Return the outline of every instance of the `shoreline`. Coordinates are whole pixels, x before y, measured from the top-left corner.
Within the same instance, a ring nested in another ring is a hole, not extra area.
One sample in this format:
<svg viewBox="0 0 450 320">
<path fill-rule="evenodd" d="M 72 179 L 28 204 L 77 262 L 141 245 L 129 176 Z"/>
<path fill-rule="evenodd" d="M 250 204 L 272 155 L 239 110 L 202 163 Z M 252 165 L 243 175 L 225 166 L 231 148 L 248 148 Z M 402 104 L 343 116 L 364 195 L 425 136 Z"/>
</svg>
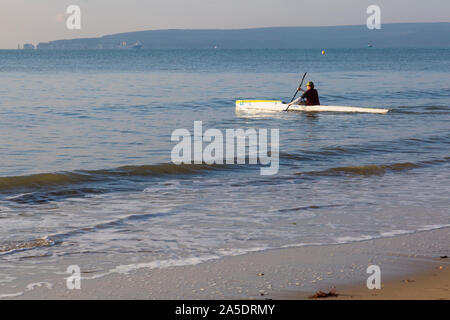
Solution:
<svg viewBox="0 0 450 320">
<path fill-rule="evenodd" d="M 22 288 L 32 288 L 14 296 L 14 292 L 4 292 L 0 294 L 11 294 L 11 299 L 194 299 L 306 299 L 319 290 L 328 291 L 334 286 L 339 296 L 335 299 L 434 299 L 450 299 L 450 259 L 441 259 L 440 256 L 449 256 L 450 227 L 436 230 L 427 231 L 387 238 L 324 246 L 313 246 L 295 247 L 254 252 L 235 256 L 230 256 L 193 265 L 168 267 L 163 269 L 131 268 L 126 272 L 119 271 L 97 278 L 94 272 L 88 270 L 83 273 L 83 264 L 93 262 L 95 256 L 87 261 L 78 261 L 82 271 L 81 290 L 68 290 L 66 284 L 67 275 L 53 274 L 43 279 L 37 279 L 33 284 L 23 282 Z M 373 264 L 381 266 L 382 290 L 369 291 L 365 286 L 367 278 L 366 268 Z M 64 269 L 75 261 L 68 259 L 62 262 Z M 423 292 L 434 292 L 431 296 L 424 296 Z M 129 265 L 124 264 L 121 270 L 126 270 Z"/>
<path fill-rule="evenodd" d="M 342 287 L 340 296 L 331 298 L 333 300 L 450 300 L 450 266 L 449 262 L 440 261 L 436 261 L 436 266 L 431 270 L 425 272 L 404 277 L 389 281 L 383 284 L 381 290 L 369 290 L 363 286 L 346 286 Z"/>
</svg>

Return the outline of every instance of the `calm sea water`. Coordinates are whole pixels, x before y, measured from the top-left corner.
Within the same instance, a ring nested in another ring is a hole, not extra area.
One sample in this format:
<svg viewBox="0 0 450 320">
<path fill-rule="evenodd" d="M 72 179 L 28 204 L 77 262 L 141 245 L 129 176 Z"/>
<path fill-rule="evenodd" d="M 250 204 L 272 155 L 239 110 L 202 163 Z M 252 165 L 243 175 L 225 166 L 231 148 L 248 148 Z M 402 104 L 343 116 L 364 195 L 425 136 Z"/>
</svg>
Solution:
<svg viewBox="0 0 450 320">
<path fill-rule="evenodd" d="M 116 51 L 0 51 L 0 293 L 9 291 L 21 276 L 66 270 L 58 263 L 67 256 L 84 261 L 93 255 L 92 268 L 99 274 L 128 263 L 152 263 L 156 266 L 191 263 L 257 250 L 301 245 L 343 243 L 445 227 L 450 225 L 449 195 L 450 177 L 450 49 L 377 49 L 329 50 L 324 57 L 318 50 L 198 50 Z M 194 120 L 203 120 L 203 128 L 280 128 L 280 172 L 274 176 L 260 176 L 259 166 L 176 166 L 170 163 L 170 152 L 175 144 L 169 140 L 174 129 L 192 129 Z M 294 112 L 266 115 L 237 115 L 233 104 L 236 99 L 290 99 L 304 71 L 309 71 L 307 79 L 316 83 L 323 104 L 390 108 L 388 115 L 333 113 L 307 114 Z"/>
</svg>

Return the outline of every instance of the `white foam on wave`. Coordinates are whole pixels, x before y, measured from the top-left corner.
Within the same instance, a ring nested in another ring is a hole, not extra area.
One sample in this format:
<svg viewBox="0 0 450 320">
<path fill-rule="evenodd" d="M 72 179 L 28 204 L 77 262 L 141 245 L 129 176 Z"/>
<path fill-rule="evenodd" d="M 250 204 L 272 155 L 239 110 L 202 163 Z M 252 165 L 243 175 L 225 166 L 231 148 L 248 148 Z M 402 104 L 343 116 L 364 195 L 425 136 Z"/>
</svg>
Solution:
<svg viewBox="0 0 450 320">
<path fill-rule="evenodd" d="M 335 239 L 337 243 L 346 243 L 364 241 L 372 240 L 376 239 L 394 237 L 409 234 L 413 234 L 419 232 L 429 231 L 441 229 L 450 227 L 450 224 L 440 224 L 438 225 L 427 225 L 414 230 L 394 230 L 385 232 L 381 232 L 377 235 L 364 235 L 352 237 L 353 236 L 339 237 Z"/>
<path fill-rule="evenodd" d="M 246 248 L 222 249 L 217 250 L 220 255 L 223 256 L 236 256 L 245 254 L 253 252 L 257 252 L 267 250 L 271 248 L 272 247 L 266 246 L 262 247 Z"/>
<path fill-rule="evenodd" d="M 352 242 L 365 241 L 374 239 L 378 238 L 378 236 L 362 235 L 358 236 L 349 236 L 339 237 L 335 239 L 337 243 L 343 244 L 346 243 Z"/>
<path fill-rule="evenodd" d="M 380 238 L 385 237 L 392 237 L 402 235 L 415 233 L 417 231 L 415 230 L 391 230 L 393 231 L 385 232 L 380 233 Z"/>
<path fill-rule="evenodd" d="M 74 202 L 86 202 L 90 200 L 87 198 L 71 198 L 67 200 L 67 201 L 71 202 L 69 201 Z"/>
<path fill-rule="evenodd" d="M 308 246 L 315 246 L 330 245 L 326 243 L 298 243 L 296 244 L 290 244 L 281 246 L 281 248 L 292 248 Z"/>
<path fill-rule="evenodd" d="M 27 285 L 27 290 L 29 291 L 33 290 L 38 287 L 46 287 L 48 289 L 52 289 L 53 285 L 51 283 L 47 282 L 38 282 L 36 283 L 31 283 Z"/>
<path fill-rule="evenodd" d="M 108 275 L 116 273 L 117 274 L 127 274 L 133 271 L 141 269 L 160 269 L 172 267 L 186 266 L 190 266 L 195 265 L 209 261 L 216 260 L 228 256 L 234 256 L 243 255 L 252 252 L 257 252 L 266 250 L 271 248 L 267 247 L 255 247 L 244 249 L 245 248 L 227 249 L 219 249 L 217 254 L 208 255 L 204 256 L 183 258 L 179 259 L 174 259 L 160 260 L 148 262 L 132 264 L 123 265 L 119 265 L 105 273 L 100 274 L 89 277 L 83 277 L 83 279 L 91 280 L 101 278 Z"/>
<path fill-rule="evenodd" d="M 443 224 L 441 225 L 426 225 L 419 229 L 419 231 L 428 231 L 438 229 L 446 228 L 450 227 L 450 224 Z"/>
<path fill-rule="evenodd" d="M 245 248 L 218 249 L 217 254 L 197 257 L 192 257 L 177 259 L 171 259 L 124 265 L 119 265 L 105 273 L 104 273 L 90 277 L 83 277 L 83 279 L 97 279 L 112 274 L 126 274 L 141 269 L 161 269 L 170 267 L 187 266 L 197 265 L 198 264 L 228 256 L 235 256 L 242 255 L 253 252 L 258 252 L 276 248 L 268 246 L 259 246 L 261 247 Z M 422 231 L 429 231 L 449 227 L 450 225 L 431 225 L 425 226 L 417 230 L 394 230 L 387 232 L 382 232 L 377 235 L 366 235 L 339 237 L 334 240 L 340 244 L 344 244 L 354 242 L 365 241 L 414 233 Z M 278 248 L 284 248 L 308 246 L 313 246 L 332 245 L 325 243 L 301 243 L 299 244 L 294 244 L 284 245 Z"/>
<path fill-rule="evenodd" d="M 0 294 L 0 299 L 14 298 L 23 295 L 25 292 L 34 290 L 35 288 L 44 287 L 50 290 L 54 287 L 53 286 L 51 283 L 47 282 L 35 282 L 37 283 L 32 283 L 28 284 L 25 290 L 25 291 L 15 293 L 7 294 Z"/>
<path fill-rule="evenodd" d="M 0 294 L 0 299 L 13 298 L 23 295 L 23 292 L 16 292 L 18 293 L 4 294 Z"/>
<path fill-rule="evenodd" d="M 145 193 L 149 193 L 165 191 L 169 191 L 178 190 L 178 189 L 181 185 L 181 183 L 179 181 L 175 180 L 168 180 L 163 183 L 159 183 L 155 185 L 146 188 L 141 192 Z"/>
<path fill-rule="evenodd" d="M 197 257 L 190 257 L 182 259 L 176 259 L 158 260 L 149 262 L 132 264 L 124 265 L 119 265 L 105 273 L 104 273 L 90 277 L 84 277 L 81 279 L 89 279 L 91 280 L 101 278 L 108 275 L 116 273 L 121 274 L 127 274 L 133 271 L 141 269 L 159 269 L 171 267 L 184 266 L 195 265 L 211 260 L 215 260 L 221 257 L 217 255 L 207 255 L 209 256 Z"/>
<path fill-rule="evenodd" d="M 31 195 L 33 194 L 31 193 L 21 193 L 23 194 L 12 195 L 14 196 L 9 196 L 4 199 L 8 200 L 12 200 L 20 198 L 24 196 Z"/>
<path fill-rule="evenodd" d="M 9 212 L 14 211 L 10 208 L 5 206 L 0 206 L 0 212 Z"/>
<path fill-rule="evenodd" d="M 5 274 L 0 274 L 0 283 L 6 283 L 11 282 L 18 279 L 16 278 L 18 277 L 15 277 Z"/>
</svg>

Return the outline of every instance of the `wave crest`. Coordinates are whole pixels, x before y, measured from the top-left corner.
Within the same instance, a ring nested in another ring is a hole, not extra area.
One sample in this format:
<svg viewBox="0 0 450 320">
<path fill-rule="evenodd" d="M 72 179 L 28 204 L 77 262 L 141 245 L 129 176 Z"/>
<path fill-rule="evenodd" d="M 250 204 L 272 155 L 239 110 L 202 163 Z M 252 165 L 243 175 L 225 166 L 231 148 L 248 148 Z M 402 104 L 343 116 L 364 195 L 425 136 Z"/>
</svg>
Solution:
<svg viewBox="0 0 450 320">
<path fill-rule="evenodd" d="M 304 172 L 297 173 L 294 175 L 302 175 L 323 176 L 348 175 L 355 175 L 370 176 L 375 175 L 380 176 L 384 175 L 387 171 L 401 171 L 424 167 L 424 164 L 418 163 L 412 163 L 407 162 L 403 163 L 400 163 L 388 165 L 371 165 L 351 166 L 331 168 L 322 171 Z"/>
<path fill-rule="evenodd" d="M 0 177 L 0 191 L 7 191 L 17 189 L 39 189 L 54 186 L 58 186 L 111 180 L 120 177 L 141 177 L 156 176 L 176 174 L 191 174 L 218 169 L 225 166 L 220 165 L 194 164 L 184 164 L 178 165 L 170 163 L 165 164 L 132 166 L 124 166 L 112 169 L 90 170 L 82 170 L 71 172 L 46 173 L 21 176 Z"/>
</svg>

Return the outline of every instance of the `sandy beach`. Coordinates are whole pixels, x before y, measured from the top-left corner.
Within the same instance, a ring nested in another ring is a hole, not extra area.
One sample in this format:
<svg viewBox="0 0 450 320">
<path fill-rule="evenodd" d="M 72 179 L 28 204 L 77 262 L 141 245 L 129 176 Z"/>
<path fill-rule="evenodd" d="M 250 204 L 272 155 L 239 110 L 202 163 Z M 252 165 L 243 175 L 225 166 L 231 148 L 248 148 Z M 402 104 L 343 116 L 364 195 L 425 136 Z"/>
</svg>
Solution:
<svg viewBox="0 0 450 320">
<path fill-rule="evenodd" d="M 381 290 L 371 291 L 364 286 L 342 287 L 340 290 L 340 296 L 330 299 L 341 300 L 450 300 L 450 272 L 448 263 L 441 263 L 439 262 L 434 268 L 426 272 L 417 274 L 413 274 L 407 277 L 401 277 L 395 280 L 388 281 L 383 285 Z"/>
<path fill-rule="evenodd" d="M 311 305 L 315 316 L 324 314 L 366 316 L 353 310 L 353 300 L 450 300 L 450 127 L 450 2 L 417 0 L 373 3 L 350 1 L 212 1 L 174 0 L 169 7 L 166 2 L 102 0 L 65 4 L 60 1 L 2 1 L 0 58 L 0 301 L 18 311 L 17 303 L 26 300 L 50 301 L 105 300 L 115 307 L 99 307 L 100 312 L 122 309 L 165 319 L 265 316 L 287 319 L 305 314 L 304 305 Z M 338 303 L 338 308 L 316 308 L 318 302 L 349 300 Z M 414 306 L 396 308 L 403 313 L 415 313 L 420 305 L 413 301 Z M 122 299 L 133 305 L 130 310 L 115 302 Z M 133 309 L 141 304 L 143 311 Z"/>
<path fill-rule="evenodd" d="M 22 278 L 22 287 L 17 286 L 17 292 L 3 293 L 3 298 L 32 299 L 306 299 L 319 290 L 328 291 L 333 287 L 339 295 L 336 299 L 450 299 L 450 262 L 448 258 L 449 228 L 443 229 L 389 238 L 358 242 L 341 245 L 297 247 L 263 251 L 217 259 L 194 265 L 159 268 L 151 263 L 127 264 L 111 269 L 108 274 L 96 274 L 95 270 L 86 269 L 90 261 L 77 261 L 72 258 L 67 258 L 59 273 L 45 275 L 41 278 L 28 279 L 24 274 Z M 81 290 L 67 290 L 64 270 L 76 261 L 82 271 Z M 375 264 L 381 268 L 382 290 L 370 290 L 366 289 L 367 267 Z"/>
</svg>

